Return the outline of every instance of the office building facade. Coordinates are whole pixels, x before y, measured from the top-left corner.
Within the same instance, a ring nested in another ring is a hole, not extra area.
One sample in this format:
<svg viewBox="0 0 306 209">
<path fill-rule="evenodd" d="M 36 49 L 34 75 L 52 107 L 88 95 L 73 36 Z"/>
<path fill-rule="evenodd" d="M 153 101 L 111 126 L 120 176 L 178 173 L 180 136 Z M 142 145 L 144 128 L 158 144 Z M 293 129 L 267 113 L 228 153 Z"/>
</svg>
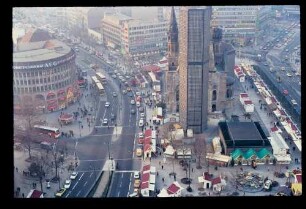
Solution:
<svg viewBox="0 0 306 209">
<path fill-rule="evenodd" d="M 209 51 L 211 39 L 210 27 L 211 15 L 211 7 L 207 7 L 183 7 L 180 11 L 180 15 L 179 44 L 180 48 L 179 61 L 179 105 L 180 121 L 184 129 L 193 129 L 194 133 L 202 133 L 207 128 L 208 106 L 208 91 L 209 69 L 209 57 L 210 59 Z"/>
</svg>

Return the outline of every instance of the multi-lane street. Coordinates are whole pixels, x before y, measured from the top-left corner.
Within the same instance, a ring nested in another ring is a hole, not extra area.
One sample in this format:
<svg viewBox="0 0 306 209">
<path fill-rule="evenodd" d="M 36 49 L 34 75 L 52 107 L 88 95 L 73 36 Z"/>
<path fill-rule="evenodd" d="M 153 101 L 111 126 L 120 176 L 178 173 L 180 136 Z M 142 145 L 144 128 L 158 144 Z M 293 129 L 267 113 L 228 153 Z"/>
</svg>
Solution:
<svg viewBox="0 0 306 209">
<path fill-rule="evenodd" d="M 70 188 L 64 197 L 86 197 L 98 177 L 105 162 L 111 156 L 119 166 L 114 174 L 112 186 L 114 185 L 109 192 L 109 196 L 119 197 L 124 197 L 128 196 L 131 175 L 133 171 L 140 168 L 140 160 L 133 161 L 134 144 L 136 125 L 136 118 L 139 114 L 131 114 L 131 109 L 137 109 L 135 106 L 130 104 L 131 97 L 126 94 L 122 94 L 119 82 L 108 75 L 104 70 L 114 70 L 111 66 L 106 63 L 96 56 L 92 55 L 81 49 L 77 57 L 77 64 L 88 70 L 88 77 L 92 76 L 96 73 L 89 67 L 89 63 L 96 63 L 99 67 L 97 71 L 102 72 L 107 78 L 107 84 L 104 85 L 105 91 L 105 95 L 98 99 L 99 103 L 95 126 L 96 130 L 90 135 L 79 139 L 75 142 L 70 142 L 70 145 L 75 147 L 76 154 L 80 162 L 77 171 L 79 172 L 77 178 L 73 180 Z M 108 125 L 104 125 L 102 122 L 106 117 L 108 120 Z M 112 122 L 111 118 L 111 114 L 116 115 L 116 119 Z M 105 102 L 110 102 L 110 107 L 105 107 Z M 116 97 L 113 96 L 113 92 L 117 93 Z"/>
</svg>

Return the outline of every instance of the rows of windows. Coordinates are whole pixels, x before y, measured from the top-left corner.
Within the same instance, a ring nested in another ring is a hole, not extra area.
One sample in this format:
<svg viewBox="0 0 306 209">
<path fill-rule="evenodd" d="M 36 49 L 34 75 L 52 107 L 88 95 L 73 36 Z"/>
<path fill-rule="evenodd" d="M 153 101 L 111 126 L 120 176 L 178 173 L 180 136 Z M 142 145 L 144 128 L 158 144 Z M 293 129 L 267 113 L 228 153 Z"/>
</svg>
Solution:
<svg viewBox="0 0 306 209">
<path fill-rule="evenodd" d="M 136 32 L 129 31 L 129 36 L 133 35 L 148 34 L 155 34 L 156 36 L 156 33 L 165 32 L 169 31 L 168 30 L 167 28 L 163 28 L 159 29 L 151 30 L 146 30 L 134 31 Z"/>
<path fill-rule="evenodd" d="M 14 77 L 17 78 L 33 77 L 42 76 L 46 76 L 57 73 L 63 72 L 63 71 L 68 69 L 69 64 L 65 65 L 62 65 L 58 67 L 46 70 L 41 70 L 26 72 L 14 72 Z"/>
<path fill-rule="evenodd" d="M 249 16 L 249 15 L 257 17 L 255 16 L 257 16 L 257 12 L 256 11 L 254 12 L 243 12 L 240 11 L 236 12 L 215 12 L 214 11 L 213 16 L 219 16 L 234 15 L 245 15 Z"/>
<path fill-rule="evenodd" d="M 137 30 L 150 29 L 162 27 L 167 27 L 167 26 L 166 22 L 165 24 L 151 25 L 142 26 L 134 27 L 129 27 L 129 30 Z"/>
<path fill-rule="evenodd" d="M 43 92 L 53 90 L 57 90 L 61 88 L 63 88 L 67 86 L 73 82 L 69 79 L 62 82 L 60 82 L 53 84 L 41 86 L 27 87 L 14 87 L 14 93 L 21 94 L 26 93 L 30 93 Z"/>
<path fill-rule="evenodd" d="M 14 80 L 14 85 L 31 85 L 44 84 L 57 81 L 60 80 L 62 80 L 68 77 L 70 76 L 68 75 L 73 75 L 73 73 L 71 73 L 71 71 L 66 70 L 65 72 L 58 74 L 54 74 L 48 77 L 43 77 L 45 78 L 40 77 L 31 79 L 29 78 L 23 78 L 25 79 L 19 78 L 20 79 L 16 78 Z"/>
<path fill-rule="evenodd" d="M 255 6 L 226 6 L 226 7 L 224 6 L 222 7 L 213 7 L 213 12 L 218 11 L 252 11 L 250 10 L 257 11 L 258 9 L 258 7 L 257 6 L 253 7 Z"/>
</svg>

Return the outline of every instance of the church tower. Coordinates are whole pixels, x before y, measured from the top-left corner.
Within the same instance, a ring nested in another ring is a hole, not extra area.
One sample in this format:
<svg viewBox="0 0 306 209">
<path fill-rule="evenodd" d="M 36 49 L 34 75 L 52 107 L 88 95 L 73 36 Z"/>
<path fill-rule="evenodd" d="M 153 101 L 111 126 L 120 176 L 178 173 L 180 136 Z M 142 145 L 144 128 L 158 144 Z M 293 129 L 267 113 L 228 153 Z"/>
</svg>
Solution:
<svg viewBox="0 0 306 209">
<path fill-rule="evenodd" d="M 178 28 L 175 14 L 174 7 L 172 7 L 171 12 L 170 20 L 170 24 L 168 34 L 168 53 L 167 57 L 168 61 L 168 68 L 166 72 L 166 101 L 167 109 L 169 113 L 175 113 L 177 109 L 177 103 L 176 98 L 178 82 L 178 58 L 179 54 L 178 33 Z"/>
</svg>

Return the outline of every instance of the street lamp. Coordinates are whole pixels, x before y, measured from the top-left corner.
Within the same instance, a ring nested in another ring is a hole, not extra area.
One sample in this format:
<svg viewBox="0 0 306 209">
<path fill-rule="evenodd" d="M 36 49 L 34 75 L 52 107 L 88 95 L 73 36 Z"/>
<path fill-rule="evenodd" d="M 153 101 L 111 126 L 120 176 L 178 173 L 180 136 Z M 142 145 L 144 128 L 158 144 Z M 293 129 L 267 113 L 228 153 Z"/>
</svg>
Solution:
<svg viewBox="0 0 306 209">
<path fill-rule="evenodd" d="M 191 159 L 189 159 L 189 177 L 188 181 L 189 185 L 188 184 L 187 190 L 188 192 L 192 192 L 192 189 L 190 185 L 191 184 L 190 171 L 191 163 Z"/>
<path fill-rule="evenodd" d="M 79 119 L 78 123 L 79 121 L 79 128 L 80 138 L 81 136 L 81 121 Z"/>
</svg>

